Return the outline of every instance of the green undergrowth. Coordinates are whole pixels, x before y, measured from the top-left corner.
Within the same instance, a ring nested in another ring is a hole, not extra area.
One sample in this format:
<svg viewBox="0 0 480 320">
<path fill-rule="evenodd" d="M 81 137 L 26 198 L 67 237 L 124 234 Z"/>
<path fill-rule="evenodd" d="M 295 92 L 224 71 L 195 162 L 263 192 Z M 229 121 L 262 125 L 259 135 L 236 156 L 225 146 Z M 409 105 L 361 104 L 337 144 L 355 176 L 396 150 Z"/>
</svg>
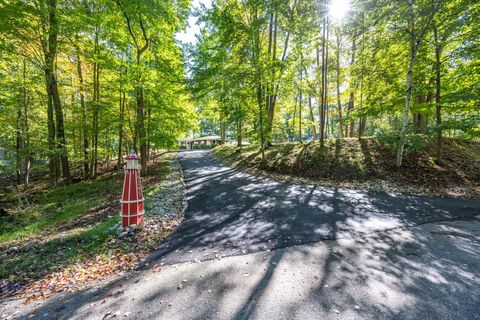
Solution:
<svg viewBox="0 0 480 320">
<path fill-rule="evenodd" d="M 112 252 L 108 241 L 117 236 L 115 225 L 120 221 L 119 212 L 120 208 L 119 201 L 121 194 L 123 179 L 123 172 L 117 172 L 113 171 L 96 180 L 84 181 L 29 195 L 29 203 L 9 209 L 9 215 L 0 219 L 0 279 L 21 280 L 30 280 L 42 278 L 46 274 L 97 256 L 108 257 Z M 165 160 L 172 155 L 165 154 L 149 167 L 149 175 L 142 178 L 145 197 L 154 192 L 157 183 L 167 175 L 169 170 Z M 117 252 L 128 252 L 130 243 L 119 243 L 120 247 L 116 246 Z"/>
<path fill-rule="evenodd" d="M 98 180 L 86 181 L 66 186 L 59 187 L 53 190 L 34 195 L 31 205 L 24 208 L 17 208 L 13 214 L 7 219 L 2 220 L 0 227 L 0 245 L 4 245 L 16 241 L 21 241 L 40 234 L 44 232 L 53 233 L 57 232 L 59 228 L 81 217 L 88 210 L 106 204 L 109 200 L 110 195 L 118 193 L 120 189 L 119 177 L 115 174 L 114 176 Z"/>
<path fill-rule="evenodd" d="M 114 235 L 115 231 L 111 229 L 121 218 L 115 217 L 99 223 L 88 229 L 71 232 L 66 236 L 60 236 L 51 238 L 44 243 L 27 245 L 20 251 L 6 257 L 1 257 L 0 279 L 13 276 L 19 279 L 37 279 L 48 273 L 57 271 L 74 263 L 108 253 L 108 241 Z"/>
</svg>

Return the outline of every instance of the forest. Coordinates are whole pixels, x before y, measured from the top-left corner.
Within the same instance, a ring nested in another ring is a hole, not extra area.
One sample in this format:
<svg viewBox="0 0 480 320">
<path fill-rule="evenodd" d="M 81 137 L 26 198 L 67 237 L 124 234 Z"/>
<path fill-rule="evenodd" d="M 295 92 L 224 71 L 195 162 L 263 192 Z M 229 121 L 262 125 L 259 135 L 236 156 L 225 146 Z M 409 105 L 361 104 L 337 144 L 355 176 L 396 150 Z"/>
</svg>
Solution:
<svg viewBox="0 0 480 320">
<path fill-rule="evenodd" d="M 93 1 L 38 1 L 1 1 L 0 85 L 0 144 L 11 161 L 2 165 L 1 172 L 15 176 L 16 183 L 28 185 L 29 176 L 48 170 L 51 186 L 70 181 L 73 175 L 85 179 L 96 177 L 99 164 L 116 159 L 119 168 L 124 154 L 131 151 L 140 153 L 144 168 L 152 149 L 176 148 L 176 138 L 212 133 L 220 135 L 223 141 L 258 144 L 264 150 L 276 142 L 318 140 L 321 146 L 328 139 L 376 136 L 394 145 L 396 165 L 401 166 L 404 153 L 420 147 L 428 141 L 436 144 L 435 162 L 442 164 L 444 137 L 478 139 L 480 130 L 480 60 L 479 31 L 480 5 L 475 1 L 458 0 L 382 1 L 238 0 L 222 0 L 190 6 L 189 1 Z M 175 34 L 186 28 L 188 14 L 196 16 L 199 29 L 195 43 L 183 44 L 175 39 Z"/>
<path fill-rule="evenodd" d="M 211 8 L 198 12 L 203 27 L 196 46 L 191 53 L 192 91 L 200 111 L 206 116 L 201 119 L 201 127 L 208 131 L 219 127 L 223 137 L 235 139 L 240 146 L 244 140 L 261 145 L 262 149 L 279 142 L 317 139 L 323 147 L 325 139 L 354 138 L 369 136 L 382 137 L 396 148 L 395 162 L 399 168 L 402 164 L 404 152 L 421 147 L 428 141 L 436 144 L 435 162 L 442 164 L 444 137 L 479 140 L 480 134 L 480 98 L 479 94 L 480 54 L 478 21 L 480 12 L 480 4 L 475 1 L 444 1 L 438 0 L 416 1 L 301 1 L 226 1 L 214 1 Z"/>
<path fill-rule="evenodd" d="M 116 159 L 119 167 L 124 154 L 131 151 L 141 154 L 143 165 L 148 160 L 151 150 L 176 146 L 176 138 L 194 124 L 195 115 L 186 82 L 182 50 L 176 42 L 174 34 L 185 27 L 189 8 L 189 1 L 49 1 L 0 1 L 0 117 L 0 146 L 8 151 L 11 161 L 1 169 L 8 174 L 14 174 L 17 183 L 27 185 L 33 169 L 41 173 L 48 169 L 51 186 L 70 182 L 73 177 L 85 179 L 97 177 L 99 163 Z"/>
<path fill-rule="evenodd" d="M 480 1 L 467 0 L 0 0 L 0 315 L 1 319 L 51 318 L 146 319 L 150 318 L 289 319 L 304 306 L 297 318 L 342 318 L 475 318 L 478 307 L 478 232 L 480 197 Z M 267 301 L 266 313 L 252 314 Z"/>
</svg>

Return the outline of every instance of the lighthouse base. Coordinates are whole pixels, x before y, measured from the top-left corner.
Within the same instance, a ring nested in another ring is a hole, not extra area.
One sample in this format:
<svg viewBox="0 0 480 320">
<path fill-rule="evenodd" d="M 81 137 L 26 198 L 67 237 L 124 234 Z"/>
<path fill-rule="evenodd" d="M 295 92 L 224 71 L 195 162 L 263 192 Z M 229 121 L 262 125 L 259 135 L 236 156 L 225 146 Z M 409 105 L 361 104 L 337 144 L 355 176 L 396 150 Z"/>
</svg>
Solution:
<svg viewBox="0 0 480 320">
<path fill-rule="evenodd" d="M 135 215 L 131 215 L 127 216 L 128 215 L 122 215 L 122 225 L 123 227 L 127 227 L 131 225 L 138 225 L 142 223 L 143 219 L 143 212 Z"/>
</svg>

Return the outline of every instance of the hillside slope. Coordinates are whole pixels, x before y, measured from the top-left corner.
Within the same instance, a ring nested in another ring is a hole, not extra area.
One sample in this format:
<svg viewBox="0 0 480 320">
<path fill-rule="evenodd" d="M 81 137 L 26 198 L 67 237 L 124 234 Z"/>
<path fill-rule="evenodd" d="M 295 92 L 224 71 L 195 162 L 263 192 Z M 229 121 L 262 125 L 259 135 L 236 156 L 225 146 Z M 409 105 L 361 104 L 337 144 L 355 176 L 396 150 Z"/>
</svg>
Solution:
<svg viewBox="0 0 480 320">
<path fill-rule="evenodd" d="M 347 187 L 358 187 L 376 191 L 399 191 L 407 193 L 441 195 L 459 197 L 480 197 L 480 142 L 449 139 L 445 139 L 444 162 L 442 166 L 435 165 L 435 150 L 433 144 L 427 144 L 422 150 L 406 154 L 403 165 L 400 169 L 395 166 L 395 157 L 393 148 L 374 138 L 363 138 L 359 139 L 340 139 L 327 141 L 323 151 L 317 141 L 302 144 L 296 143 L 287 143 L 274 145 L 265 151 L 265 160 L 262 161 L 258 146 L 247 146 L 239 148 L 232 145 L 223 145 L 214 149 L 214 153 L 222 160 L 232 165 L 248 171 L 254 171 L 258 174 L 269 174 L 281 179 L 299 179 L 314 183 Z"/>
</svg>

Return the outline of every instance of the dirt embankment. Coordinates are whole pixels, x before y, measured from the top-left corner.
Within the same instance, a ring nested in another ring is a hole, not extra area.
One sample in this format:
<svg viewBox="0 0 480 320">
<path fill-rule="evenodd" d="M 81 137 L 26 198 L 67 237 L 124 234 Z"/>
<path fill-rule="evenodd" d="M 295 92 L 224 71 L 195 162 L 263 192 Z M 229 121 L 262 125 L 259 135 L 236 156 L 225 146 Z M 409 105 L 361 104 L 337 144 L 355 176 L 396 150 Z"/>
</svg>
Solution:
<svg viewBox="0 0 480 320">
<path fill-rule="evenodd" d="M 309 183 L 366 189 L 370 190 L 471 198 L 480 198 L 480 142 L 463 140 L 445 139 L 444 148 L 444 160 L 442 166 L 435 164 L 435 147 L 432 142 L 420 150 L 406 154 L 401 168 L 395 167 L 395 150 L 374 138 L 364 138 L 362 139 L 341 139 L 327 141 L 323 150 L 317 141 L 302 144 L 298 143 L 276 144 L 265 150 L 265 157 L 263 161 L 258 146 L 248 146 L 240 148 L 230 145 L 219 146 L 213 151 L 220 159 L 241 169 L 257 174 L 268 175 L 276 179 L 301 180 Z"/>
</svg>

